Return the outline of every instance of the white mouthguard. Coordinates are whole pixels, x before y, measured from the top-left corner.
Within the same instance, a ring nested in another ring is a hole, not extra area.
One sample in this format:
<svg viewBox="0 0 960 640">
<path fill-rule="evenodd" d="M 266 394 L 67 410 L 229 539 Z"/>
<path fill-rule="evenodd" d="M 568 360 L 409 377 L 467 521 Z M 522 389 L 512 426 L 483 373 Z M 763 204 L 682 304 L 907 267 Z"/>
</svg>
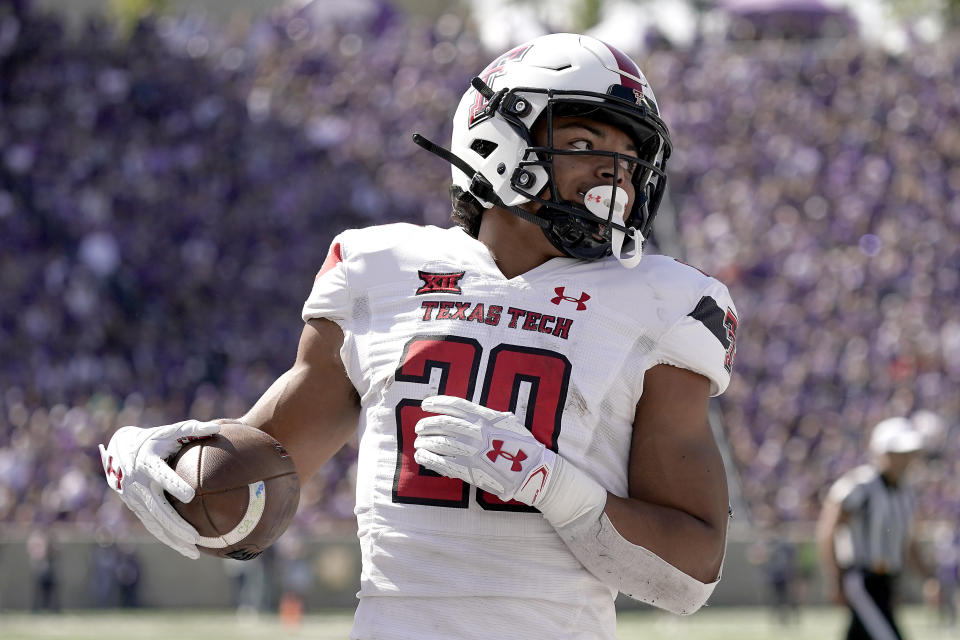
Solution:
<svg viewBox="0 0 960 640">
<path fill-rule="evenodd" d="M 626 192 L 622 188 L 609 185 L 599 185 L 588 190 L 584 197 L 584 203 L 587 210 L 600 219 L 606 221 L 610 214 L 611 196 L 613 199 L 613 209 L 614 219 L 621 223 L 625 221 L 625 210 L 628 199 Z M 633 268 L 639 263 L 642 257 L 642 245 L 644 238 L 640 231 L 632 227 L 628 229 L 629 236 L 615 227 L 611 231 L 611 244 L 614 255 L 625 268 Z"/>
</svg>

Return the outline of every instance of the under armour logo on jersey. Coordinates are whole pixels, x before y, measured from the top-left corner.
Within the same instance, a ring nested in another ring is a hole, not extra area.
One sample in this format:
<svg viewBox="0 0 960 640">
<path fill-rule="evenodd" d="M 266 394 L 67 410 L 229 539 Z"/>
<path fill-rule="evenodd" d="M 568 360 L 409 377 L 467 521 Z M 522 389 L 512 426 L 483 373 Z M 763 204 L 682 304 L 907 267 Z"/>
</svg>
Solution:
<svg viewBox="0 0 960 640">
<path fill-rule="evenodd" d="M 504 440 L 493 440 L 492 443 L 493 448 L 485 454 L 492 462 L 496 462 L 499 457 L 503 457 L 512 462 L 511 471 L 516 472 L 522 471 L 522 467 L 521 462 L 528 457 L 520 448 L 516 454 L 510 453 L 502 450 Z"/>
<path fill-rule="evenodd" d="M 561 286 L 555 288 L 555 292 L 557 295 L 551 299 L 551 302 L 556 305 L 560 305 L 561 301 L 565 301 L 572 302 L 577 304 L 577 310 L 584 310 L 587 308 L 585 302 L 592 297 L 584 291 L 579 298 L 573 298 L 575 297 L 565 295 L 565 287 Z"/>
<path fill-rule="evenodd" d="M 423 285 L 416 291 L 416 295 L 432 293 L 447 293 L 462 294 L 461 288 L 458 285 L 459 280 L 465 275 L 464 271 L 452 273 L 435 273 L 427 272 L 420 270 L 418 273 L 419 278 L 423 281 Z"/>
</svg>

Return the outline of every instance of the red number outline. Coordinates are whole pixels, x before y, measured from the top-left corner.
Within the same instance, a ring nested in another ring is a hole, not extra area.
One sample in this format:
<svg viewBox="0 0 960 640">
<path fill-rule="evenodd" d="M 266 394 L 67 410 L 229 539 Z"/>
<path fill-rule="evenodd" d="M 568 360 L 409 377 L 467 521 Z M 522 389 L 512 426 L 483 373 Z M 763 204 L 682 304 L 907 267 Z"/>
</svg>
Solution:
<svg viewBox="0 0 960 640">
<path fill-rule="evenodd" d="M 563 410 L 569 384 L 571 364 L 564 355 L 548 350 L 506 344 L 502 344 L 490 350 L 485 378 L 479 403 L 495 410 L 517 412 L 521 383 L 528 382 L 530 386 L 525 425 L 540 442 L 557 452 Z M 470 399 L 474 398 L 482 351 L 480 343 L 472 338 L 444 335 L 428 335 L 413 337 L 405 346 L 395 376 L 396 381 L 428 385 L 433 369 L 441 370 L 438 393 Z M 431 414 L 420 409 L 420 400 L 405 398 L 398 403 L 395 412 L 397 435 L 397 457 L 392 494 L 393 502 L 457 508 L 468 508 L 470 486 L 462 480 L 442 476 L 417 464 L 413 458 L 414 427 L 419 420 Z M 503 502 L 493 495 L 476 489 L 476 500 L 483 509 L 497 511 L 538 512 L 534 508 L 515 501 Z"/>
<path fill-rule="evenodd" d="M 433 370 L 438 369 L 442 372 L 438 389 L 439 393 L 471 398 L 475 389 L 482 348 L 475 339 L 455 336 L 434 335 L 430 336 L 418 336 L 408 341 L 395 374 L 396 381 L 428 384 Z M 462 480 L 442 476 L 416 463 L 413 457 L 414 427 L 419 420 L 432 414 L 421 410 L 420 400 L 404 399 L 396 406 L 397 458 L 392 495 L 393 502 L 460 508 L 468 508 L 470 486 Z M 466 375 L 462 375 L 457 363 L 468 359 Z"/>
<path fill-rule="evenodd" d="M 567 357 L 552 351 L 515 345 L 501 344 L 490 351 L 486 375 L 479 403 L 492 409 L 517 413 L 521 383 L 527 381 L 530 385 L 529 398 L 525 420 L 525 426 L 537 440 L 556 452 L 561 425 L 562 409 L 566 402 L 571 366 Z M 534 508 L 517 501 L 504 502 L 494 495 L 477 489 L 476 498 L 479 505 L 486 510 L 530 512 L 539 512 Z M 502 390 L 510 389 L 508 397 Z"/>
</svg>

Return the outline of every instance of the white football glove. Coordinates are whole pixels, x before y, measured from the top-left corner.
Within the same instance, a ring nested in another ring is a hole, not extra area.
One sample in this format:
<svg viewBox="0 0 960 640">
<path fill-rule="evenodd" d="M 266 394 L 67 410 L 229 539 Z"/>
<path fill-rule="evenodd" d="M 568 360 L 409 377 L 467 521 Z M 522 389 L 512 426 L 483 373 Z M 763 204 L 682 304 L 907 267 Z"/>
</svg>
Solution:
<svg viewBox="0 0 960 640">
<path fill-rule="evenodd" d="M 513 413 L 496 411 L 464 399 L 448 396 L 434 396 L 422 400 L 423 411 L 440 414 L 421 419 L 416 426 L 415 459 L 417 463 L 445 476 L 461 479 L 506 501 L 513 499 L 537 508 L 556 526 L 568 521 L 598 503 L 602 506 L 606 500 L 606 491 L 595 481 L 534 438 Z"/>
<path fill-rule="evenodd" d="M 107 447 L 99 445 L 101 459 L 108 484 L 118 493 L 125 504 L 136 514 L 148 531 L 165 544 L 188 558 L 195 559 L 200 555 L 195 545 L 200 536 L 195 528 L 184 520 L 174 509 L 162 493 L 166 491 L 182 502 L 191 502 L 196 492 L 165 460 L 179 450 L 184 443 L 218 433 L 220 429 L 219 423 L 188 420 L 182 422 L 153 428 L 123 427 L 114 434 Z"/>
</svg>

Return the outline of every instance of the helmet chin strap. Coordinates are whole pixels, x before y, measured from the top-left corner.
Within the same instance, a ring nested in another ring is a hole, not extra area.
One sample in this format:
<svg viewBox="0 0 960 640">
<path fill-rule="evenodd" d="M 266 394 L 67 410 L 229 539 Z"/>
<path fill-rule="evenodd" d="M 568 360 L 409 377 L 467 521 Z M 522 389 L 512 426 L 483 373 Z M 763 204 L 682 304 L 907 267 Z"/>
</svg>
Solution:
<svg viewBox="0 0 960 640">
<path fill-rule="evenodd" d="M 584 196 L 584 205 L 593 215 L 603 220 L 610 219 L 611 213 L 618 217 L 621 221 L 625 219 L 624 213 L 628 199 L 626 192 L 622 188 L 609 185 L 600 185 L 590 189 Z M 642 257 L 642 244 L 645 238 L 639 230 L 633 227 L 628 228 L 628 234 L 614 227 L 611 230 L 611 248 L 614 256 L 625 268 L 632 268 L 638 265 Z"/>
<path fill-rule="evenodd" d="M 641 232 L 633 227 L 629 227 L 630 235 L 626 236 L 623 232 L 613 228 L 611 235 L 611 245 L 614 255 L 625 268 L 633 268 L 638 265 L 642 257 L 642 245 L 644 238 Z M 629 254 L 625 254 L 623 250 L 625 238 Z"/>
</svg>

